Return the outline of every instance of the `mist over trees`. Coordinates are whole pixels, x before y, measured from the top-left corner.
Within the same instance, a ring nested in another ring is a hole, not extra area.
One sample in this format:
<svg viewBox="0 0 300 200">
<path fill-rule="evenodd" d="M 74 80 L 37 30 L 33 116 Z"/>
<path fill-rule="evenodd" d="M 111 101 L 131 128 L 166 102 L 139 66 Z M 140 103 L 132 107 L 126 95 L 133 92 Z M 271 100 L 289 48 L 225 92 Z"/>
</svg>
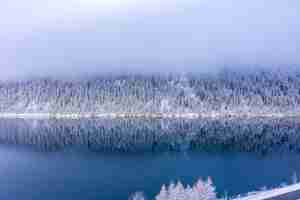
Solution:
<svg viewBox="0 0 300 200">
<path fill-rule="evenodd" d="M 288 113 L 296 113 L 300 111 L 300 70 L 295 69 L 291 70 L 286 69 L 254 70 L 253 71 L 225 69 L 217 73 L 203 74 L 162 74 L 104 75 L 84 80 L 56 80 L 52 78 L 14 81 L 4 81 L 0 82 L 0 112 L 5 113 L 192 113 L 207 113 L 211 112 L 230 113 L 279 113 L 283 112 Z"/>
</svg>

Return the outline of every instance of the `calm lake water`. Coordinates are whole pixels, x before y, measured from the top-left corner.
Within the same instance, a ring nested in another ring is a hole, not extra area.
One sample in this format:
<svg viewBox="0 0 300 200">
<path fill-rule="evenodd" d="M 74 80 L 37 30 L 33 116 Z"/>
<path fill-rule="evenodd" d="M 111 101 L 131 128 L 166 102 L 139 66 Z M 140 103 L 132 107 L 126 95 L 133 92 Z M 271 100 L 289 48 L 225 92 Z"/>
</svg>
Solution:
<svg viewBox="0 0 300 200">
<path fill-rule="evenodd" d="M 240 120 L 123 120 L 116 119 L 96 120 L 23 120 L 1 119 L 0 127 L 0 199 L 19 200 L 119 200 L 126 200 L 133 192 L 142 191 L 151 199 L 158 193 L 162 184 L 166 184 L 172 181 L 180 180 L 186 184 L 192 184 L 199 178 L 211 177 L 220 194 L 228 193 L 234 195 L 260 189 L 265 186 L 270 187 L 277 186 L 284 182 L 291 183 L 291 177 L 295 174 L 300 174 L 300 124 L 298 119 L 276 119 L 270 120 L 262 119 Z"/>
</svg>

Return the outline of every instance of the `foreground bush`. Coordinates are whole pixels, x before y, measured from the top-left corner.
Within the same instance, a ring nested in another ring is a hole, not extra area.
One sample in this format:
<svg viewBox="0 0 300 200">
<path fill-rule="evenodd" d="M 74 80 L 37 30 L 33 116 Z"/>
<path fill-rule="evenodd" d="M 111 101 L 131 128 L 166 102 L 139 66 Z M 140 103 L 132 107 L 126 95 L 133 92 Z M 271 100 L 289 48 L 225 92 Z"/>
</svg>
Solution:
<svg viewBox="0 0 300 200">
<path fill-rule="evenodd" d="M 215 187 L 214 187 L 210 178 L 209 177 L 207 181 L 199 180 L 197 182 L 193 187 L 189 186 L 184 187 L 184 185 L 180 182 L 179 181 L 176 185 L 172 183 L 168 186 L 163 185 L 161 190 L 159 194 L 156 196 L 156 200 L 215 200 L 217 199 L 215 191 Z"/>
</svg>

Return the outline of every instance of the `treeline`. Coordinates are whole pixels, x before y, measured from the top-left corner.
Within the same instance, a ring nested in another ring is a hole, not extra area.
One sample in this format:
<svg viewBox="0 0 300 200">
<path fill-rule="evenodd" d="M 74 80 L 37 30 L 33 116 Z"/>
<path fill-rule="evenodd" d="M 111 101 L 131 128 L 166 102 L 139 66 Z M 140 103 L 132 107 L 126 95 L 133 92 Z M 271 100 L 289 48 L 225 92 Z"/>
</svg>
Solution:
<svg viewBox="0 0 300 200">
<path fill-rule="evenodd" d="M 289 70 L 281 68 L 282 69 L 256 70 L 248 71 L 224 69 L 218 73 L 204 74 L 176 74 L 162 75 L 156 74 L 136 75 L 104 75 L 86 80 L 56 80 L 52 78 L 0 82 L 0 112 L 5 113 L 80 113 L 184 113 L 226 112 L 263 113 L 285 112 L 296 113 L 300 111 L 300 69 Z"/>
</svg>

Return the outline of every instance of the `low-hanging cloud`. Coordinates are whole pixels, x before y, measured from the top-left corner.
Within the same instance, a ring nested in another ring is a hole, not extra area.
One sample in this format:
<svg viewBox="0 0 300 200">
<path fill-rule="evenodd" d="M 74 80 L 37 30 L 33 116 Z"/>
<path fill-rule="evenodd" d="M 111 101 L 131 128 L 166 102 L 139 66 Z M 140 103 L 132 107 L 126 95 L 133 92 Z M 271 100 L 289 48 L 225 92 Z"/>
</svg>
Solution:
<svg viewBox="0 0 300 200">
<path fill-rule="evenodd" d="M 79 0 L 63 1 L 53 0 L 44 5 L 40 1 L 32 0 L 22 2 L 11 0 L 0 8 L 1 13 L 0 32 L 0 57 L 1 79 L 11 77 L 35 75 L 68 75 L 91 74 L 104 72 L 147 71 L 154 72 L 158 71 L 207 70 L 226 65 L 268 65 L 273 66 L 299 64 L 300 40 L 300 2 L 291 0 L 283 1 L 260 0 L 246 1 L 231 0 L 225 1 L 207 0 L 165 1 L 165 3 L 142 1 L 129 0 L 121 6 L 120 1 L 114 0 L 114 4 L 98 4 L 94 0 L 87 1 Z"/>
</svg>

